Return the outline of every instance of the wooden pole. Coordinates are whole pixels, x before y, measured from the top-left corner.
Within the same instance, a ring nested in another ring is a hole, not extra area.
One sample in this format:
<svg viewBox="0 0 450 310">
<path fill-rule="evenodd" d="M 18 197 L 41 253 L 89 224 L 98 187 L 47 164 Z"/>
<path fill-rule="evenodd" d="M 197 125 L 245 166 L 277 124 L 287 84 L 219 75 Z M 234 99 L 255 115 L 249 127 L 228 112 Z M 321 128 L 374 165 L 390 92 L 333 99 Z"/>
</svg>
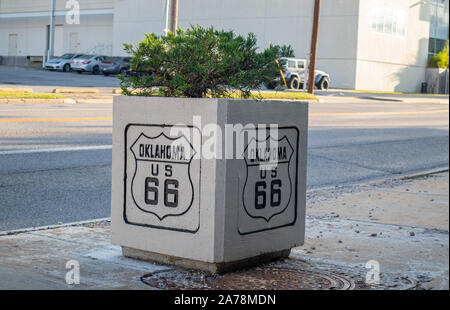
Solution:
<svg viewBox="0 0 450 310">
<path fill-rule="evenodd" d="M 311 44 L 310 63 L 309 67 L 308 88 L 308 93 L 313 94 L 315 85 L 315 76 L 316 56 L 317 50 L 318 32 L 319 28 L 320 12 L 321 0 L 315 0 L 314 9 L 314 13 L 313 24 Z"/>
<path fill-rule="evenodd" d="M 175 34 L 178 27 L 178 0 L 171 0 L 170 11 L 170 25 L 169 30 Z"/>
</svg>

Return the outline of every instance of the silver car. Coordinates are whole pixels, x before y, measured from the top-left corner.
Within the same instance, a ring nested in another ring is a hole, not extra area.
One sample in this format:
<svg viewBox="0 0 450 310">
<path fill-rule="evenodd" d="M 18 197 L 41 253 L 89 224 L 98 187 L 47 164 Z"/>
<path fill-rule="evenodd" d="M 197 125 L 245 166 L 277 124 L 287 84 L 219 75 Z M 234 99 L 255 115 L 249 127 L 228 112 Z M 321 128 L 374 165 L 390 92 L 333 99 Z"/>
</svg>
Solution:
<svg viewBox="0 0 450 310">
<path fill-rule="evenodd" d="M 101 55 L 80 55 L 72 60 L 71 64 L 72 70 L 73 70 L 80 74 L 84 72 L 90 72 L 93 74 L 99 74 L 100 72 L 100 63 L 107 58 L 107 56 Z"/>
<path fill-rule="evenodd" d="M 60 71 L 67 72 L 71 70 L 71 63 L 73 59 L 81 55 L 82 54 L 78 54 L 68 53 L 70 54 L 65 54 L 59 57 L 48 60 L 45 64 L 44 68 L 52 71 L 55 70 Z"/>
<path fill-rule="evenodd" d="M 101 62 L 100 67 L 101 72 L 106 76 L 110 75 L 111 74 L 118 74 L 125 75 L 125 74 L 130 68 L 131 57 L 109 57 L 108 58 Z"/>
</svg>

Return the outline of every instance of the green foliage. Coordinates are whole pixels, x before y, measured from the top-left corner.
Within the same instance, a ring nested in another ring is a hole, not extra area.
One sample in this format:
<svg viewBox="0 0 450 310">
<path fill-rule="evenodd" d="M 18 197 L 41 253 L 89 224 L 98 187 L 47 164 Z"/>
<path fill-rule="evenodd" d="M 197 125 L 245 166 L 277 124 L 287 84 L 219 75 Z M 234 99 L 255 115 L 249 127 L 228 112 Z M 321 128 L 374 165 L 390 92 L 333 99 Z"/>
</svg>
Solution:
<svg viewBox="0 0 450 310">
<path fill-rule="evenodd" d="M 436 55 L 432 56 L 430 59 L 430 66 L 432 67 L 448 69 L 449 67 L 449 40 L 447 40 L 441 52 Z"/>
<path fill-rule="evenodd" d="M 125 49 L 132 57 L 131 66 L 139 74 L 132 76 L 120 76 L 123 95 L 141 95 L 148 96 L 161 95 L 171 97 L 229 97 L 236 93 L 245 98 L 250 98 L 252 89 L 259 89 L 261 84 L 273 78 L 277 70 L 274 60 L 282 55 L 283 50 L 289 52 L 292 48 L 272 46 L 258 53 L 257 42 L 255 35 L 251 33 L 246 37 L 236 35 L 231 31 L 218 31 L 212 28 L 205 29 L 199 26 L 193 26 L 185 31 L 180 29 L 176 34 L 170 33 L 166 36 L 149 35 L 135 47 L 130 44 L 124 44 Z"/>
<path fill-rule="evenodd" d="M 280 53 L 280 57 L 295 58 L 295 53 L 293 49 L 290 45 L 286 46 L 287 45 L 283 45 L 281 48 Z"/>
</svg>

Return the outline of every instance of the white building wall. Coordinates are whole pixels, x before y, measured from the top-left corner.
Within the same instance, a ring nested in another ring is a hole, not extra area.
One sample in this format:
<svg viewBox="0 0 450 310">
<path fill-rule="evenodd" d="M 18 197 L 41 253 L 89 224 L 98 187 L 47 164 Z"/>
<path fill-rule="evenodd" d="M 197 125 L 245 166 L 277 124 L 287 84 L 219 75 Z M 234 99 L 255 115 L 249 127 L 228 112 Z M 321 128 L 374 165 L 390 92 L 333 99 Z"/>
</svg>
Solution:
<svg viewBox="0 0 450 310">
<path fill-rule="evenodd" d="M 419 92 L 421 85 L 425 80 L 425 75 L 427 64 L 427 59 L 429 32 L 429 12 L 427 7 L 415 0 L 361 0 L 358 36 L 356 82 L 355 88 L 365 90 L 395 91 L 406 92 Z M 372 29 L 373 16 L 376 9 L 381 7 L 390 8 L 405 15 L 405 31 L 403 35 L 382 33 Z"/>
<path fill-rule="evenodd" d="M 45 48 L 46 41 L 43 39 L 46 35 L 45 31 L 45 27 L 42 27 L 42 22 L 34 20 L 11 20 L 9 21 L 0 21 L 0 55 L 8 56 L 8 38 L 10 34 L 12 35 L 17 34 L 17 56 L 39 55 L 39 56 L 43 55 Z"/>
<path fill-rule="evenodd" d="M 73 52 L 93 54 L 103 54 L 108 56 L 112 56 L 113 42 L 113 18 L 110 16 L 99 16 L 95 17 L 89 17 L 81 18 L 81 21 L 79 25 L 64 25 L 64 52 Z M 72 33 L 76 33 L 78 38 L 78 47 L 76 51 L 71 47 L 70 37 Z"/>
<path fill-rule="evenodd" d="M 49 11 L 51 2 L 50 0 L 0 0 L 0 13 L 17 13 L 34 12 L 38 12 Z M 113 8 L 114 4 L 114 0 L 76 0 L 80 5 L 80 10 L 97 9 L 109 9 Z M 56 0 L 56 10 L 65 10 L 67 0 Z"/>
<path fill-rule="evenodd" d="M 245 35 L 251 32 L 256 33 L 259 47 L 263 48 L 268 47 L 269 43 L 292 46 L 298 58 L 309 58 L 312 25 L 313 7 L 314 0 L 190 0 L 179 2 L 179 26 L 184 29 L 191 25 L 212 26 L 218 29 L 233 30 L 237 33 Z M 318 69 L 323 69 L 332 75 L 332 87 L 340 87 L 353 88 L 355 84 L 356 60 L 356 45 L 358 21 L 358 0 L 324 0 L 321 15 L 321 23 L 319 36 Z M 138 0 L 116 0 L 115 4 L 114 33 L 114 54 L 124 55 L 122 43 L 138 43 L 148 33 L 162 34 L 164 26 L 164 9 L 165 1 L 161 0 L 142 1 Z"/>
<path fill-rule="evenodd" d="M 114 13 L 114 33 L 113 54 L 118 56 L 125 55 L 123 48 L 123 43 L 131 43 L 135 44 L 144 39 L 146 34 L 151 33 L 161 34 L 164 26 L 164 4 L 165 0 L 148 0 L 144 1 L 136 0 L 115 0 Z"/>
<path fill-rule="evenodd" d="M 99 53 L 108 55 L 112 55 L 113 33 L 113 24 L 112 17 L 86 17 L 81 19 L 80 25 L 67 25 L 62 18 L 56 18 L 55 46 L 55 55 L 58 56 L 63 53 L 72 52 L 70 44 L 70 33 L 78 33 L 78 44 L 77 52 L 84 53 Z M 10 34 L 18 34 L 18 44 L 17 55 L 9 55 L 12 56 L 43 56 L 47 46 L 47 33 L 48 21 L 45 19 L 13 19 L 6 21 L 0 21 L 0 55 L 8 56 L 8 38 Z M 58 34 L 61 30 L 61 35 Z"/>
<path fill-rule="evenodd" d="M 331 75 L 331 87 L 340 88 L 355 88 L 358 28 L 359 0 L 323 0 L 320 15 L 320 20 L 317 57 L 317 69 L 322 69 Z"/>
<path fill-rule="evenodd" d="M 65 7 L 66 0 L 57 0 L 55 25 L 56 23 L 55 40 L 55 55 L 76 51 L 82 53 L 98 53 L 112 56 L 113 36 L 113 12 L 114 0 L 79 0 L 80 6 L 80 24 L 67 24 L 65 16 L 68 11 Z M 46 0 L 0 0 L 0 56 L 8 56 L 9 35 L 17 33 L 18 39 L 17 55 L 9 56 L 43 56 L 47 47 L 50 1 Z M 77 43 L 70 42 L 76 37 Z"/>
</svg>

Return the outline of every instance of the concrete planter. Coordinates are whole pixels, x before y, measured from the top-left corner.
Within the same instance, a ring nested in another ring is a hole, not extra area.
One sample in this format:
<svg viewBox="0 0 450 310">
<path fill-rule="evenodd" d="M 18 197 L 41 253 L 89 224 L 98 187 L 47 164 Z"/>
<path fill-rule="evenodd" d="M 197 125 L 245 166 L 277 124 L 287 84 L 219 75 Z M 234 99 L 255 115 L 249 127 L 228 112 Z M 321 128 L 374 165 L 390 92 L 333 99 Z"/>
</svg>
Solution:
<svg viewBox="0 0 450 310">
<path fill-rule="evenodd" d="M 119 96 L 114 98 L 112 194 L 112 240 L 114 244 L 121 245 L 125 256 L 219 273 L 277 258 L 288 256 L 291 248 L 303 244 L 305 221 L 306 165 L 308 110 L 308 102 L 235 100 L 223 99 L 199 99 Z M 278 131 L 269 131 L 270 124 L 278 126 Z"/>
</svg>

